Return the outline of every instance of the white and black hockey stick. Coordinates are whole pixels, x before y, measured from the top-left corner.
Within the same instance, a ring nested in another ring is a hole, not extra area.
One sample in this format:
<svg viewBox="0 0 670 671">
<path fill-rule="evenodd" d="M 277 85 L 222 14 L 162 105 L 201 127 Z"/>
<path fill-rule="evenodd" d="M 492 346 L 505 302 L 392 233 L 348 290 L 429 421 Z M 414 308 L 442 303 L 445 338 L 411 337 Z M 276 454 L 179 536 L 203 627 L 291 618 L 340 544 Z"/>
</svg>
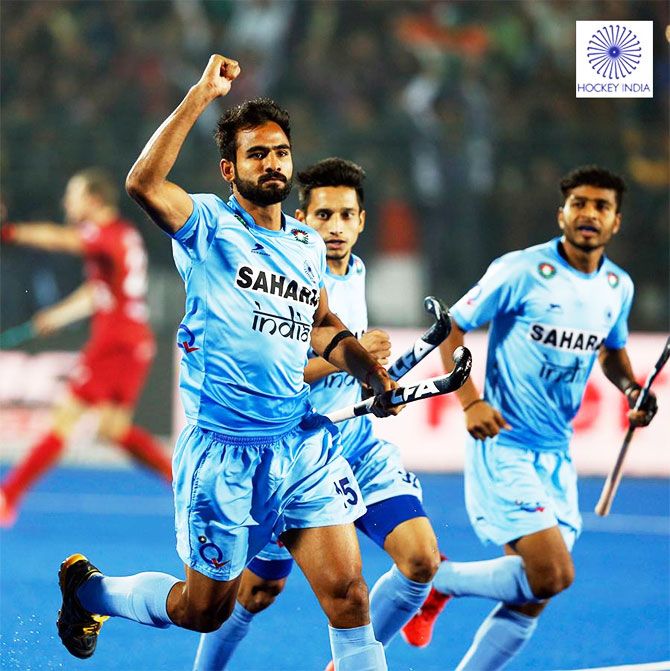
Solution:
<svg viewBox="0 0 670 671">
<path fill-rule="evenodd" d="M 470 351 L 464 347 L 458 347 L 452 355 L 455 365 L 454 369 L 448 374 L 424 380 L 388 391 L 348 407 L 325 414 L 333 422 L 339 422 L 371 413 L 374 404 L 382 404 L 388 407 L 393 407 L 453 392 L 459 389 L 466 381 L 470 373 L 472 358 Z"/>
<path fill-rule="evenodd" d="M 623 474 L 623 466 L 632 437 L 636 427 L 629 426 L 616 461 L 604 484 L 600 497 L 595 507 L 596 514 L 600 516 L 608 516 Z M 656 378 L 670 357 L 670 337 L 667 338 L 663 351 L 653 369 L 649 374 L 636 400 L 634 410 L 639 410 L 646 401 L 653 383 Z"/>
<path fill-rule="evenodd" d="M 393 380 L 397 381 L 405 375 L 446 339 L 451 331 L 451 321 L 448 309 L 440 299 L 428 295 L 424 300 L 424 308 L 435 317 L 435 322 L 430 328 L 414 342 L 410 348 L 399 357 L 387 370 Z"/>
</svg>

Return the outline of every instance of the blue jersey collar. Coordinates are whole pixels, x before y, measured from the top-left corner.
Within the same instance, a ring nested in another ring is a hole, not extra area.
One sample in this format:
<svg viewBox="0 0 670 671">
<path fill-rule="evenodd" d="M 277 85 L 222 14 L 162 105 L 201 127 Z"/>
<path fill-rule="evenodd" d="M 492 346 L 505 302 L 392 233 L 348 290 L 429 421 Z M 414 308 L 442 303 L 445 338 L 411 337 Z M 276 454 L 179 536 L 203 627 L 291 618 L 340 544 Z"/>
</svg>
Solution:
<svg viewBox="0 0 670 671">
<path fill-rule="evenodd" d="M 257 225 L 252 217 L 239 203 L 234 195 L 231 195 L 227 203 L 228 207 L 232 210 L 235 215 L 242 219 L 243 223 L 249 228 L 270 235 L 283 235 L 286 230 L 286 219 L 285 214 L 281 211 L 281 227 L 279 231 L 274 231 Z"/>
<path fill-rule="evenodd" d="M 598 267 L 593 273 L 585 273 L 572 266 L 564 256 L 561 250 L 562 235 L 553 239 L 552 249 L 558 261 L 566 268 L 579 277 L 586 279 L 590 279 L 596 277 L 601 271 L 605 264 L 606 258 L 606 254 L 603 253 Z"/>
<path fill-rule="evenodd" d="M 326 274 L 330 277 L 336 280 L 341 281 L 346 281 L 352 274 L 352 270 L 354 262 L 354 257 L 353 252 L 350 256 L 348 263 L 346 271 L 344 275 L 340 275 L 332 273 L 328 265 L 326 265 Z"/>
</svg>

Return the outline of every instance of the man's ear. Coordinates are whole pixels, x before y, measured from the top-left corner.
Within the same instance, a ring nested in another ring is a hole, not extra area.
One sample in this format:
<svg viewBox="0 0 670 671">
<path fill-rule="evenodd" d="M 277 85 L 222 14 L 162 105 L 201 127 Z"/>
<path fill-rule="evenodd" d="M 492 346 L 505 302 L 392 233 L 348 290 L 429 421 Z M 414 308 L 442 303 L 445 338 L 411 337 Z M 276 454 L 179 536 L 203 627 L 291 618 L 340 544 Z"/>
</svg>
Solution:
<svg viewBox="0 0 670 671">
<path fill-rule="evenodd" d="M 360 224 L 358 230 L 359 233 L 363 231 L 365 227 L 366 215 L 366 211 L 362 210 L 360 214 Z"/>
<path fill-rule="evenodd" d="M 226 159 L 221 159 L 220 164 L 220 171 L 223 179 L 229 183 L 233 182 L 235 178 L 235 165 L 233 162 Z"/>
<path fill-rule="evenodd" d="M 560 228 L 562 231 L 564 228 L 563 209 L 564 208 L 560 207 L 557 210 L 557 221 Z"/>
<path fill-rule="evenodd" d="M 299 221 L 304 223 L 306 221 L 306 217 L 304 211 L 300 209 L 296 209 L 294 217 Z"/>
</svg>

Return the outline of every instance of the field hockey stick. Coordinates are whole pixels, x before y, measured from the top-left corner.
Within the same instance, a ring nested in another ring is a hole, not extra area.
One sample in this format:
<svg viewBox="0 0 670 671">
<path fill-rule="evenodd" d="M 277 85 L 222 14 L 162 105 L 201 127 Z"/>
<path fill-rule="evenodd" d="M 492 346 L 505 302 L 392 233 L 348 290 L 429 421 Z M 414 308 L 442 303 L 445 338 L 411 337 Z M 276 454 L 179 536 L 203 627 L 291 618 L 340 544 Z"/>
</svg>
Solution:
<svg viewBox="0 0 670 671">
<path fill-rule="evenodd" d="M 605 482 L 599 499 L 595 507 L 596 514 L 600 516 L 608 516 L 623 474 L 623 466 L 632 437 L 636 427 L 630 424 L 615 463 Z M 670 337 L 667 338 L 663 351 L 653 369 L 649 374 L 644 385 L 641 390 L 634 406 L 634 410 L 639 410 L 645 402 L 649 395 L 650 389 L 654 381 L 670 357 Z"/>
<path fill-rule="evenodd" d="M 387 370 L 391 378 L 396 381 L 405 375 L 446 339 L 451 331 L 451 321 L 448 309 L 443 302 L 433 296 L 429 296 L 424 299 L 424 308 L 435 317 L 435 322 L 429 329 L 414 342 L 411 347 L 400 356 Z"/>
<path fill-rule="evenodd" d="M 464 347 L 458 347 L 452 355 L 455 365 L 454 369 L 450 373 L 440 376 L 423 380 L 406 386 L 387 391 L 356 404 L 325 414 L 333 422 L 339 422 L 371 413 L 374 404 L 381 404 L 387 407 L 393 407 L 453 392 L 459 389 L 466 381 L 470 373 L 472 358 L 470 351 Z"/>
<path fill-rule="evenodd" d="M 27 321 L 23 323 L 8 329 L 0 334 L 0 349 L 12 349 L 34 338 L 37 334 L 33 325 L 32 321 Z"/>
</svg>

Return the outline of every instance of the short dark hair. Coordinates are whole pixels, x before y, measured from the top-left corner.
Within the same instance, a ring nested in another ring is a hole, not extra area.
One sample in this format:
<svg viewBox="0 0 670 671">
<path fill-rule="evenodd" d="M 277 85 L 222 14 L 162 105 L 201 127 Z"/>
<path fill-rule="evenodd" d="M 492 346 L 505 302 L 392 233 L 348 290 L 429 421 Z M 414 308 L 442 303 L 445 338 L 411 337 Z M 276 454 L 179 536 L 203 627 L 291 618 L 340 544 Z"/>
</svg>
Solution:
<svg viewBox="0 0 670 671">
<path fill-rule="evenodd" d="M 268 98 L 255 98 L 227 110 L 222 114 L 218 121 L 214 136 L 222 159 L 235 162 L 237 146 L 237 133 L 241 130 L 255 128 L 267 122 L 275 122 L 283 131 L 290 142 L 290 118 L 288 112 L 280 107 L 272 100 Z"/>
<path fill-rule="evenodd" d="M 311 191 L 315 188 L 330 186 L 334 187 L 343 186 L 355 189 L 359 206 L 362 211 L 364 202 L 364 195 L 363 182 L 365 178 L 365 170 L 355 163 L 341 158 L 331 157 L 318 162 L 298 173 L 297 177 L 299 185 L 299 201 L 302 209 L 306 210 L 309 205 Z"/>
<path fill-rule="evenodd" d="M 623 178 L 607 170 L 596 165 L 588 165 L 576 168 L 562 178 L 560 182 L 560 189 L 564 199 L 567 199 L 571 191 L 578 186 L 587 185 L 601 188 L 614 190 L 616 193 L 616 208 L 618 213 L 621 209 L 623 194 L 626 190 L 626 185 Z"/>
<path fill-rule="evenodd" d="M 82 179 L 86 184 L 87 193 L 97 196 L 104 204 L 116 207 L 119 202 L 119 188 L 115 179 L 105 169 L 96 167 L 90 167 L 77 172 L 73 177 Z"/>
</svg>

